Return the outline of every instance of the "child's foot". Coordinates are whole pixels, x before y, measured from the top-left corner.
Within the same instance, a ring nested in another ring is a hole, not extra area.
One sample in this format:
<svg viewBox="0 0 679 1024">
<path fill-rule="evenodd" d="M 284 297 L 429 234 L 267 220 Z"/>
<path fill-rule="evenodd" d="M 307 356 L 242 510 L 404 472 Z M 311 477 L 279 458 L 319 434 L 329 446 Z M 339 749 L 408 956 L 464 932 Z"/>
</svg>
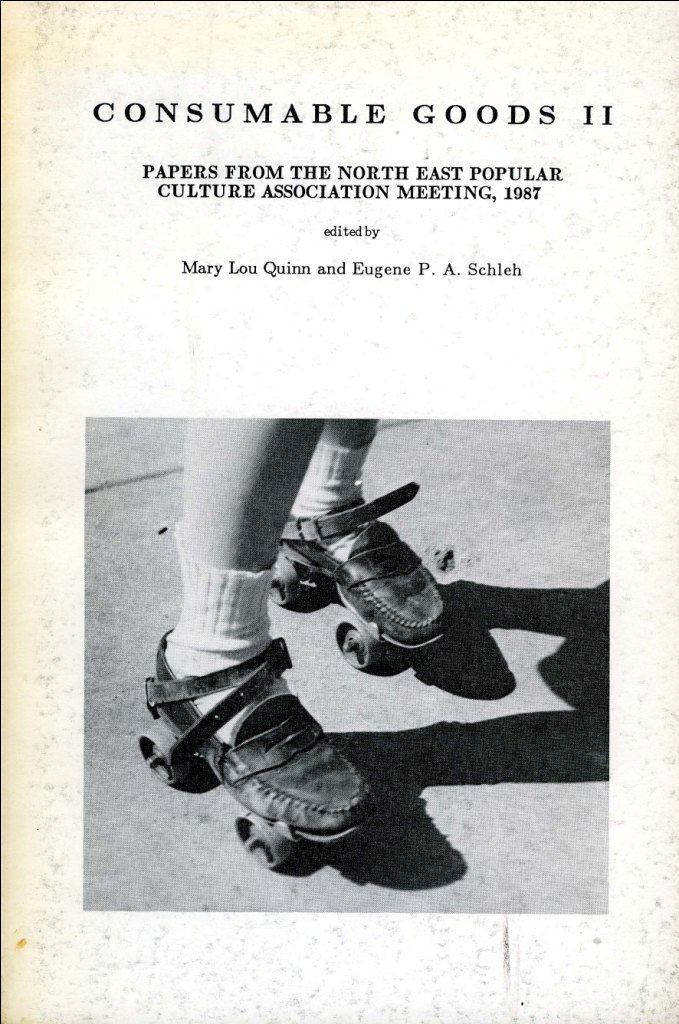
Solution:
<svg viewBox="0 0 679 1024">
<path fill-rule="evenodd" d="M 375 500 L 321 516 L 289 520 L 282 536 L 282 553 L 333 580 L 344 603 L 355 611 L 364 622 L 375 624 L 384 638 L 404 647 L 419 647 L 436 639 L 442 634 L 443 604 L 434 580 L 421 561 L 390 526 L 377 520 L 381 516 L 410 501 L 419 489 L 414 482 Z"/>
<path fill-rule="evenodd" d="M 166 659 L 167 635 L 160 642 L 156 662 L 156 677 L 147 681 L 147 701 L 151 714 L 164 720 L 181 744 L 185 756 L 199 754 L 241 804 L 268 820 L 285 822 L 289 827 L 327 837 L 347 831 L 363 822 L 372 811 L 367 785 L 352 764 L 326 738 L 321 727 L 286 688 L 281 673 L 291 666 L 284 640 L 274 640 L 264 653 L 242 664 L 205 675 L 176 678 Z M 223 741 L 226 728 L 231 742 Z"/>
</svg>

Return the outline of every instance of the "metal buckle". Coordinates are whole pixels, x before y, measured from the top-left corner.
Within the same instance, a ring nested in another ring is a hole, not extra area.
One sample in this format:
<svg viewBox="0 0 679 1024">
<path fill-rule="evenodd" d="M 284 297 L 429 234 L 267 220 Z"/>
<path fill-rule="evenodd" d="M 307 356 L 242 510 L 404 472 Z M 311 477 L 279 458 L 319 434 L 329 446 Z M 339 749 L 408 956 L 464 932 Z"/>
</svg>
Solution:
<svg viewBox="0 0 679 1024">
<path fill-rule="evenodd" d="M 300 539 L 304 541 L 311 541 L 319 543 L 323 541 L 323 536 L 320 530 L 316 519 L 306 519 L 297 517 L 296 522 L 296 526 Z"/>
<path fill-rule="evenodd" d="M 285 640 L 281 637 L 280 637 L 272 641 L 272 645 L 275 645 L 275 660 L 280 659 L 277 666 L 282 670 L 292 669 L 292 664 Z"/>
<path fill-rule="evenodd" d="M 149 683 L 155 682 L 155 677 L 151 676 L 146 677 L 145 683 L 146 699 L 147 709 L 155 720 L 159 719 L 159 713 L 155 704 L 151 704 L 149 697 Z"/>
</svg>

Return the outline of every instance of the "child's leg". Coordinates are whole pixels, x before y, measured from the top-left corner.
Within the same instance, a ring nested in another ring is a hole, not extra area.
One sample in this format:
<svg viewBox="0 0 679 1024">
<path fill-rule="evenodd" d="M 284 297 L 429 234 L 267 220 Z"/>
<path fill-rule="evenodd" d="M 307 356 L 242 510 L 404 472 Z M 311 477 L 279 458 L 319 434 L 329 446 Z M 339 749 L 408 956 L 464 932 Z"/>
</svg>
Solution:
<svg viewBox="0 0 679 1024">
<path fill-rule="evenodd" d="M 259 654 L 270 642 L 267 597 L 279 536 L 322 426 L 322 421 L 290 420 L 193 420 L 188 428 L 184 477 L 184 516 L 176 534 L 183 579 L 183 606 L 179 622 L 167 641 L 167 658 L 175 674 L 203 674 L 237 664 Z"/>
<path fill-rule="evenodd" d="M 322 428 L 322 420 L 203 420 L 190 423 L 186 449 L 184 518 L 177 535 L 184 588 L 181 620 L 158 649 L 156 689 L 166 716 L 182 732 L 191 721 L 208 716 L 214 738 L 206 749 L 214 771 L 244 804 L 260 814 L 314 832 L 337 833 L 363 819 L 368 812 L 367 791 L 362 779 L 340 752 L 324 738 L 323 731 L 288 690 L 282 675 L 281 658 L 270 637 L 267 598 L 279 536 Z M 253 666 L 253 681 L 242 682 Z"/>
<path fill-rule="evenodd" d="M 377 420 L 326 420 L 324 427 L 292 509 L 292 517 L 312 518 L 352 504 L 357 504 L 363 500 L 361 477 L 363 466 L 376 432 Z M 335 539 L 331 546 L 334 553 L 341 555 L 347 553 L 356 537 L 355 532 Z"/>
<path fill-rule="evenodd" d="M 256 572 L 270 567 L 275 559 L 279 533 L 287 517 L 323 427 L 322 420 L 289 419 L 277 420 L 194 420 L 188 428 L 184 477 L 184 544 L 196 559 L 222 568 Z"/>
<path fill-rule="evenodd" d="M 184 515 L 176 536 L 183 579 L 183 604 L 180 620 L 167 641 L 167 659 L 175 675 L 204 674 L 234 665 L 260 654 L 271 643 L 267 605 L 271 566 L 275 560 L 278 538 L 321 429 L 321 421 L 299 420 L 194 420 L 188 425 L 184 477 Z"/>
<path fill-rule="evenodd" d="M 364 503 L 360 476 L 377 427 L 374 420 L 327 420 L 294 505 L 284 537 L 290 548 L 298 550 L 334 579 L 345 602 L 355 609 L 363 620 L 377 625 L 381 634 L 406 647 L 427 643 L 439 635 L 442 627 L 443 604 L 433 579 L 417 557 L 387 524 L 374 521 L 385 511 L 379 507 L 371 519 L 369 504 L 363 519 L 359 513 L 356 522 L 338 531 L 332 520 L 333 514 Z M 305 535 L 313 539 L 301 539 L 294 520 L 314 520 L 321 533 L 313 529 Z"/>
</svg>

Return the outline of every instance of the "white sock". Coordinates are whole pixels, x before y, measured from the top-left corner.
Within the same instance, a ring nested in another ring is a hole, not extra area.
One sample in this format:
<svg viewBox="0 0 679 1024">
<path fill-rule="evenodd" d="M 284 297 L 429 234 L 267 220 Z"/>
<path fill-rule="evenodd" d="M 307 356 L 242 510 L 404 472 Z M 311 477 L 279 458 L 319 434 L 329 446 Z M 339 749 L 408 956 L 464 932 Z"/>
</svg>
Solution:
<svg viewBox="0 0 679 1024">
<path fill-rule="evenodd" d="M 175 676 L 202 675 L 237 665 L 262 653 L 271 642 L 267 602 L 272 571 L 250 572 L 238 570 L 224 570 L 196 560 L 183 545 L 180 523 L 175 532 L 183 583 L 183 604 L 179 622 L 168 638 L 166 655 L 168 663 Z M 225 743 L 231 743 L 241 721 L 252 709 L 253 705 L 228 722 L 217 734 Z M 228 689 L 196 699 L 195 704 L 202 713 L 206 713 L 228 694 Z M 285 681 L 281 678 L 272 683 L 271 694 L 288 692 Z"/>
<path fill-rule="evenodd" d="M 369 445 L 358 448 L 348 448 L 331 445 L 319 440 L 291 512 L 292 516 L 300 518 L 317 517 L 363 499 L 361 476 L 364 463 L 370 449 Z M 324 546 L 337 557 L 346 557 L 358 533 L 352 532 L 324 542 Z"/>
</svg>

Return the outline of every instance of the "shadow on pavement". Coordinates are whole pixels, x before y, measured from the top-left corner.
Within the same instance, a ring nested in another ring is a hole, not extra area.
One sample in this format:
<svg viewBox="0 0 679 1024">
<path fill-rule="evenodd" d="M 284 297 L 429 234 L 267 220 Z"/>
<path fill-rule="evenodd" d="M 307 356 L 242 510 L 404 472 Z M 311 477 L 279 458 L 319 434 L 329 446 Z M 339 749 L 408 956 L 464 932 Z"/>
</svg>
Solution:
<svg viewBox="0 0 679 1024">
<path fill-rule="evenodd" d="M 461 854 L 452 848 L 427 815 L 422 792 L 432 786 L 462 786 L 507 783 L 574 783 L 606 781 L 608 777 L 608 583 L 589 590 L 518 590 L 461 583 L 442 588 L 447 615 L 453 617 L 460 643 L 464 637 L 463 620 L 475 642 L 468 644 L 465 676 L 469 683 L 476 671 L 480 686 L 491 651 L 494 670 L 504 676 L 493 649 L 484 642 L 477 664 L 472 656 L 477 637 L 492 628 L 519 629 L 565 636 L 564 645 L 538 665 L 544 680 L 573 710 L 517 714 L 469 724 L 443 722 L 415 730 L 341 734 L 335 738 L 370 784 L 381 813 L 370 827 L 330 852 L 330 862 L 347 878 L 359 884 L 371 883 L 397 889 L 423 889 L 448 885 L 462 878 L 467 868 Z M 453 690 L 447 682 L 449 647 L 428 664 L 429 682 Z M 298 873 L 310 873 L 315 867 L 315 853 L 306 865 L 298 865 Z"/>
<path fill-rule="evenodd" d="M 462 581 L 438 588 L 444 601 L 445 635 L 441 642 L 423 650 L 413 664 L 415 674 L 421 681 L 464 697 L 489 700 L 505 696 L 514 689 L 515 681 L 497 644 L 488 631 L 492 629 L 520 630 L 565 637 L 562 647 L 538 664 L 543 679 L 558 696 L 574 707 L 604 709 L 608 707 L 609 639 L 609 582 L 587 589 L 529 589 L 501 588 Z"/>
</svg>

